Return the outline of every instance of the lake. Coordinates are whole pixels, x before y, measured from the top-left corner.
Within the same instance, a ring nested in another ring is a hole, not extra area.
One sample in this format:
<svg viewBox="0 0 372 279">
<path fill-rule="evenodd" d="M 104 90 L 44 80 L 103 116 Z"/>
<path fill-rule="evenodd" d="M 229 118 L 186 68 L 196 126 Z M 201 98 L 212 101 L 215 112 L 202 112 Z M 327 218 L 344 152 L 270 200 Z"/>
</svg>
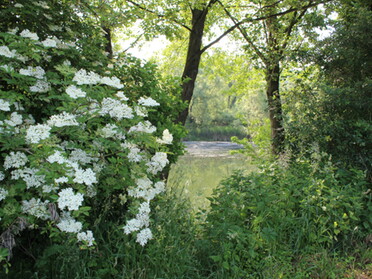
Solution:
<svg viewBox="0 0 372 279">
<path fill-rule="evenodd" d="M 245 156 L 239 154 L 231 155 L 229 151 L 242 148 L 240 145 L 228 142 L 185 142 L 187 153 L 179 158 L 178 162 L 172 166 L 168 180 L 168 186 L 177 191 L 181 191 L 183 196 L 189 198 L 193 209 L 208 209 L 209 202 L 206 198 L 212 195 L 213 190 L 219 183 L 223 179 L 231 175 L 234 171 L 239 170 L 249 171 L 253 168 Z"/>
</svg>

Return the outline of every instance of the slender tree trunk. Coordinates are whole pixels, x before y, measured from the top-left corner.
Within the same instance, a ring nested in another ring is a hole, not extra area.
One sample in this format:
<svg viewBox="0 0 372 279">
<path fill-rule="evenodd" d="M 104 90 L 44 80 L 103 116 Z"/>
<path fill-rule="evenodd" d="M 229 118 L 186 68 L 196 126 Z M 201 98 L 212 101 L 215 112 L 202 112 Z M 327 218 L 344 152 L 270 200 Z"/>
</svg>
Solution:
<svg viewBox="0 0 372 279">
<path fill-rule="evenodd" d="M 279 88 L 280 66 L 279 61 L 272 64 L 266 66 L 266 78 L 267 86 L 266 91 L 268 103 L 270 123 L 271 123 L 272 152 L 275 156 L 282 152 L 284 147 L 285 133 L 283 125 L 283 120 L 282 107 Z"/>
<path fill-rule="evenodd" d="M 181 99 L 189 105 L 192 98 L 193 93 L 196 79 L 198 74 L 198 70 L 202 53 L 201 50 L 204 27 L 207 14 L 207 10 L 192 9 L 192 28 L 189 39 L 187 56 L 185 65 L 182 77 L 183 84 L 182 85 L 182 92 Z M 188 107 L 178 114 L 177 122 L 179 122 L 183 125 L 185 125 L 187 117 L 189 113 Z"/>
<path fill-rule="evenodd" d="M 110 54 L 108 56 L 111 60 L 113 57 L 112 39 L 111 37 L 111 29 L 109 27 L 103 26 L 102 25 L 102 29 L 103 29 L 105 33 L 104 36 L 106 40 L 105 51 Z"/>
</svg>

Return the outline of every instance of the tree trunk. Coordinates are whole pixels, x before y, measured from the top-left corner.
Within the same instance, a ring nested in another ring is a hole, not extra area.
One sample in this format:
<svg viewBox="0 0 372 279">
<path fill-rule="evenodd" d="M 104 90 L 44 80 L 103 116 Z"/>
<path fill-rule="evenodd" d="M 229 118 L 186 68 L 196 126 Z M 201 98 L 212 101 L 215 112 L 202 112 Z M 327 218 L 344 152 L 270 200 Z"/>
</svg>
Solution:
<svg viewBox="0 0 372 279">
<path fill-rule="evenodd" d="M 279 89 L 279 84 L 280 68 L 279 61 L 274 63 L 266 66 L 266 78 L 267 86 L 266 91 L 268 103 L 270 123 L 271 123 L 272 152 L 275 155 L 279 155 L 283 151 L 284 147 L 285 133 L 283 125 L 283 121 L 282 108 Z"/>
<path fill-rule="evenodd" d="M 179 122 L 183 125 L 185 125 L 187 117 L 189 113 L 189 105 L 192 98 L 193 93 L 196 79 L 198 74 L 198 70 L 202 53 L 201 50 L 204 27 L 207 14 L 207 10 L 192 9 L 192 28 L 189 39 L 187 56 L 185 65 L 182 77 L 183 84 L 182 85 L 182 94 L 181 96 L 182 100 L 188 104 L 188 107 L 179 113 L 177 120 Z"/>
<path fill-rule="evenodd" d="M 105 50 L 108 54 L 109 59 L 112 59 L 113 57 L 112 39 L 111 36 L 111 29 L 109 27 L 103 26 L 102 25 L 102 29 L 103 29 L 105 33 L 104 36 L 106 40 Z"/>
</svg>

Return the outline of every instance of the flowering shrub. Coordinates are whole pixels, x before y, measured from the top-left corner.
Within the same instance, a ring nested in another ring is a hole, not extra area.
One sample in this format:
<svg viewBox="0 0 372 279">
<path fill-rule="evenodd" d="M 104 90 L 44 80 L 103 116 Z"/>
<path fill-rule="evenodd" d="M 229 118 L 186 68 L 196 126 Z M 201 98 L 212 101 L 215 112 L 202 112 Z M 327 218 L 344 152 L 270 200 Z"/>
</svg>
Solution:
<svg viewBox="0 0 372 279">
<path fill-rule="evenodd" d="M 63 31 L 60 36 L 46 34 L 45 30 L 39 33 L 24 29 L 16 28 L 0 33 L 0 143 L 1 147 L 0 170 L 1 185 L 0 190 L 0 243 L 7 251 L 10 257 L 17 235 L 28 229 L 48 232 L 53 239 L 61 241 L 67 237 L 87 248 L 95 245 L 94 232 L 92 228 L 95 221 L 90 214 L 95 203 L 109 195 L 120 195 L 121 214 L 128 220 L 123 226 L 123 233 L 135 235 L 138 243 L 144 246 L 152 237 L 150 226 L 150 202 L 166 188 L 160 177 L 163 170 L 169 163 L 168 156 L 173 140 L 172 134 L 163 122 L 151 123 L 158 110 L 169 101 L 165 95 L 158 101 L 149 96 L 138 96 L 132 92 L 131 84 L 121 75 L 126 65 L 126 58 L 111 61 L 99 51 L 94 57 L 99 61 L 93 62 L 83 56 L 85 45 L 65 40 Z M 47 2 L 25 3 L 18 3 L 8 9 L 21 8 L 25 5 L 44 11 L 50 9 Z M 53 24 L 51 33 L 56 28 Z"/>
</svg>

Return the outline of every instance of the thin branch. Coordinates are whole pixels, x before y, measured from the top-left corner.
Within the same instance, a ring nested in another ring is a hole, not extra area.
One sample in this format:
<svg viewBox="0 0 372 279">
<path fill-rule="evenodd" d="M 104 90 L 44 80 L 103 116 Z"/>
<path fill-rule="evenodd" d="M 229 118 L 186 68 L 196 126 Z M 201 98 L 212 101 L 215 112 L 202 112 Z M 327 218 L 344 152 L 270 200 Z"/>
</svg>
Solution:
<svg viewBox="0 0 372 279">
<path fill-rule="evenodd" d="M 135 3 L 136 2 L 129 0 L 125 0 L 140 9 L 147 12 L 155 15 L 160 18 L 162 18 L 169 21 L 173 22 L 182 27 L 186 29 L 191 32 L 191 28 L 175 19 L 169 18 L 162 14 L 158 14 L 158 13 L 140 5 L 141 4 Z"/>
<path fill-rule="evenodd" d="M 306 6 L 298 8 L 291 8 L 285 11 L 273 14 L 267 16 L 263 16 L 255 18 L 246 18 L 232 26 L 224 32 L 221 35 L 201 49 L 201 53 L 205 52 L 208 49 L 212 46 L 217 43 L 224 37 L 233 31 L 240 26 L 246 23 L 264 20 L 271 18 L 285 15 L 295 11 L 304 10 L 305 10 L 318 5 L 322 3 L 326 3 L 334 0 L 324 0 L 326 1 L 315 2 L 317 3 L 312 3 Z M 216 1 L 218 2 L 223 5 L 220 1 Z"/>
<path fill-rule="evenodd" d="M 140 34 L 130 45 L 130 46 L 123 51 L 124 53 L 128 51 L 130 49 L 134 47 L 142 37 L 144 34 L 145 33 Z"/>
</svg>

